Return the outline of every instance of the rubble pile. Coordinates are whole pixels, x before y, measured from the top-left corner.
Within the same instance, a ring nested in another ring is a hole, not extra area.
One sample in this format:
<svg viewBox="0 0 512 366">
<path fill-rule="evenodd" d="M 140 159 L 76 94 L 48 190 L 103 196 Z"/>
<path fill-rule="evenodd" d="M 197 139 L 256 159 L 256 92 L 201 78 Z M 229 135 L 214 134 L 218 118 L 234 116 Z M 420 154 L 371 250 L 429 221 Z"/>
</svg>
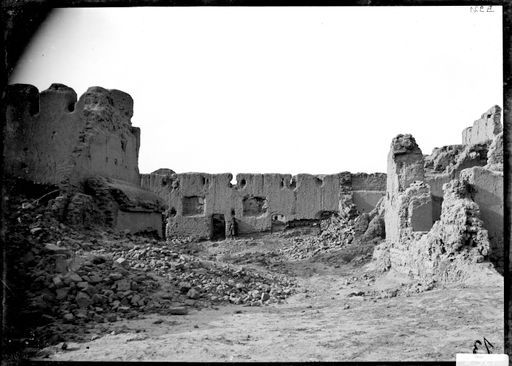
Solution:
<svg viewBox="0 0 512 366">
<path fill-rule="evenodd" d="M 59 340 L 59 332 L 73 332 L 73 329 L 82 331 L 85 324 L 114 322 L 124 318 L 135 318 L 148 313 L 173 314 L 186 314 L 190 308 L 203 308 L 223 303 L 254 306 L 281 302 L 295 291 L 295 283 L 281 275 L 271 275 L 251 269 L 203 260 L 188 254 L 187 245 L 190 240 L 162 242 L 152 238 L 108 231 L 90 230 L 80 227 L 79 231 L 60 222 L 52 214 L 56 199 L 38 202 L 28 197 L 12 195 L 8 201 L 9 209 L 7 238 L 8 242 L 7 258 L 12 267 L 8 269 L 8 282 L 13 293 L 10 300 L 12 314 L 16 313 L 21 324 L 16 325 L 21 333 L 26 329 L 39 329 L 33 341 L 54 342 Z"/>
<path fill-rule="evenodd" d="M 383 205 L 383 199 L 377 204 L 376 208 L 369 213 L 363 213 L 359 215 L 355 209 L 349 209 L 341 212 L 341 214 L 335 214 L 326 219 L 321 221 L 321 234 L 314 236 L 305 236 L 292 238 L 294 244 L 286 248 L 281 249 L 280 253 L 293 260 L 301 260 L 340 249 L 348 245 L 359 245 L 362 243 L 376 243 L 383 240 L 385 232 L 383 216 L 384 212 Z"/>
<path fill-rule="evenodd" d="M 197 257 L 181 253 L 179 246 L 168 246 L 164 243 L 159 243 L 133 247 L 128 250 L 113 252 L 114 260 L 125 263 L 126 267 L 152 272 L 167 280 L 168 292 L 176 294 L 173 300 L 190 305 L 199 305 L 207 302 L 216 303 L 222 303 L 227 302 L 239 305 L 259 306 L 264 304 L 279 303 L 294 292 L 296 286 L 294 282 L 284 276 L 260 272 L 252 268 L 246 268 L 197 258 Z M 170 298 L 168 293 L 165 298 Z"/>
</svg>

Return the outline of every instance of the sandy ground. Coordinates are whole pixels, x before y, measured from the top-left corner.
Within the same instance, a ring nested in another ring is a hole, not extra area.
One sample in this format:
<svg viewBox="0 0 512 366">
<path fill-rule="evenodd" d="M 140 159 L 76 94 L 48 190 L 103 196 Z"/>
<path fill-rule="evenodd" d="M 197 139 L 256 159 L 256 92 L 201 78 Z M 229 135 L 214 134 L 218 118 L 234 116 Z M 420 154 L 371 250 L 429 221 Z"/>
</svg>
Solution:
<svg viewBox="0 0 512 366">
<path fill-rule="evenodd" d="M 362 275 L 364 268 L 349 265 L 330 267 L 320 263 L 308 263 L 309 276 L 297 278 L 303 291 L 287 299 L 285 304 L 276 304 L 260 307 L 227 306 L 192 312 L 184 316 L 148 315 L 142 319 L 112 323 L 113 333 L 99 338 L 91 330 L 91 342 L 68 344 L 67 351 L 56 345 L 47 349 L 51 360 L 123 360 L 208 361 L 427 361 L 435 360 L 454 361 L 456 353 L 471 353 L 475 340 L 485 337 L 494 345 L 493 353 L 503 353 L 503 279 L 490 271 L 488 279 L 481 279 L 478 284 L 450 286 L 414 294 L 381 299 L 364 296 L 347 296 L 351 293 L 363 290 L 393 288 L 405 280 L 391 272 L 375 281 L 360 279 L 346 286 L 345 281 L 355 275 Z"/>
</svg>

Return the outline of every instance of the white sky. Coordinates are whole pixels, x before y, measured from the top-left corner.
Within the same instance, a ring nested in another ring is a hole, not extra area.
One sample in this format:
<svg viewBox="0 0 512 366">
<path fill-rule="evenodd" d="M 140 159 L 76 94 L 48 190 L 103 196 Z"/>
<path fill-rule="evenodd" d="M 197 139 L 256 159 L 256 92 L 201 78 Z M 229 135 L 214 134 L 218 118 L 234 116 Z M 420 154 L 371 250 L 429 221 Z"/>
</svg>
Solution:
<svg viewBox="0 0 512 366">
<path fill-rule="evenodd" d="M 319 173 L 386 171 L 386 158 L 392 137 L 400 133 L 412 133 L 425 154 L 437 146 L 461 143 L 461 131 L 494 104 L 502 105 L 502 8 L 493 6 L 493 12 L 472 13 L 469 7 L 234 7 L 60 9 L 45 23 L 21 60 L 9 83 L 31 83 L 42 91 L 56 81 L 74 88 L 79 96 L 91 85 L 126 91 L 135 99 L 133 125 L 142 128 L 139 168 L 142 174 L 164 167 L 180 172 Z"/>
</svg>

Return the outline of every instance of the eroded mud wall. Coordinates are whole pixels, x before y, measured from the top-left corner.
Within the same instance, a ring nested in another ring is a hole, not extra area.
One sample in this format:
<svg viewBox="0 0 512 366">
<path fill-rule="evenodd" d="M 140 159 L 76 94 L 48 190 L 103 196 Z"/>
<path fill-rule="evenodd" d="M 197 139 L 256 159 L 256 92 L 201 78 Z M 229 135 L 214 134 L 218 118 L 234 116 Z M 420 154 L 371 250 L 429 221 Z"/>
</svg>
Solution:
<svg viewBox="0 0 512 366">
<path fill-rule="evenodd" d="M 452 279 L 471 274 L 473 263 L 490 261 L 500 270 L 503 264 L 503 136 L 499 122 L 499 107 L 495 106 L 474 124 L 484 123 L 486 127 L 492 122 L 493 128 L 477 128 L 472 136 L 466 138 L 467 145 L 453 145 L 435 149 L 431 156 L 423 156 L 412 135 L 399 135 L 393 139 L 388 157 L 388 163 L 385 211 L 386 242 L 376 250 L 376 256 L 382 259 L 385 268 L 391 268 L 419 277 L 427 278 L 435 275 Z"/>
<path fill-rule="evenodd" d="M 501 108 L 496 105 L 489 109 L 489 110 L 482 114 L 481 118 L 475 121 L 472 126 L 463 130 L 462 135 L 462 143 L 465 145 L 477 144 L 491 140 L 502 131 L 501 121 Z"/>
<path fill-rule="evenodd" d="M 6 95 L 6 119 L 4 153 L 6 174 L 39 183 L 59 185 L 78 182 L 85 178 L 98 175 L 119 179 L 135 184 L 139 183 L 138 154 L 140 142 L 140 129 L 131 126 L 131 117 L 133 113 L 133 99 L 127 94 L 117 90 L 108 90 L 98 87 L 91 87 L 78 99 L 73 89 L 61 84 L 54 84 L 48 89 L 40 93 L 33 85 L 15 84 L 8 87 Z"/>
<path fill-rule="evenodd" d="M 163 207 L 157 195 L 141 188 L 138 167 L 138 157 L 140 142 L 140 130 L 130 124 L 133 113 L 133 101 L 130 95 L 118 90 L 109 90 L 99 87 L 90 87 L 78 100 L 74 90 L 62 84 L 52 84 L 50 88 L 40 93 L 34 86 L 23 84 L 8 85 L 5 96 L 6 106 L 6 117 L 4 147 L 4 164 L 6 177 L 59 187 L 60 196 L 56 200 L 55 214 L 60 220 L 73 225 L 93 225 L 106 226 L 133 233 L 150 230 L 162 236 L 162 215 Z"/>
<path fill-rule="evenodd" d="M 190 235 L 210 238 L 212 229 L 212 215 L 222 215 L 227 223 L 233 215 L 236 219 L 239 234 L 272 230 L 272 220 L 278 217 L 280 221 L 289 222 L 300 220 L 315 220 L 325 213 L 338 212 L 347 194 L 361 212 L 370 212 L 384 194 L 385 186 L 385 174 L 344 173 L 329 175 L 317 175 L 301 174 L 294 176 L 287 174 L 238 174 L 236 177 L 237 185 L 231 185 L 232 174 L 218 174 L 194 173 L 174 174 L 171 170 L 162 170 L 141 176 L 141 185 L 159 195 L 168 204 L 168 234 L 173 235 Z"/>
</svg>

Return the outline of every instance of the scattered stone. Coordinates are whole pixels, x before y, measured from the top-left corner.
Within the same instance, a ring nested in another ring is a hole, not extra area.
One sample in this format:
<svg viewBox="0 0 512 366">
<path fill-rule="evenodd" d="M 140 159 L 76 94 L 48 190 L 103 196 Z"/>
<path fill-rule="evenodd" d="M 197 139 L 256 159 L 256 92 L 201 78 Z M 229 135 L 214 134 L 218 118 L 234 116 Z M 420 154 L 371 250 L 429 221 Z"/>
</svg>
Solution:
<svg viewBox="0 0 512 366">
<path fill-rule="evenodd" d="M 200 293 L 195 288 L 191 288 L 187 293 L 187 296 L 191 299 L 196 299 L 200 297 Z"/>
<path fill-rule="evenodd" d="M 172 307 L 168 309 L 167 308 L 167 313 L 171 314 L 172 315 L 187 315 L 188 313 L 188 312 L 187 308 L 183 307 Z"/>
<path fill-rule="evenodd" d="M 63 315 L 63 319 L 68 322 L 70 322 L 74 320 L 74 318 L 73 314 L 69 313 L 67 313 Z"/>
<path fill-rule="evenodd" d="M 116 259 L 115 262 L 115 263 L 119 265 L 124 266 L 128 264 L 126 259 L 121 257 L 121 258 Z"/>
<path fill-rule="evenodd" d="M 82 308 L 86 308 L 90 305 L 92 304 L 91 298 L 85 292 L 81 292 L 80 290 L 76 296 L 75 300 L 79 307 Z"/>
</svg>

